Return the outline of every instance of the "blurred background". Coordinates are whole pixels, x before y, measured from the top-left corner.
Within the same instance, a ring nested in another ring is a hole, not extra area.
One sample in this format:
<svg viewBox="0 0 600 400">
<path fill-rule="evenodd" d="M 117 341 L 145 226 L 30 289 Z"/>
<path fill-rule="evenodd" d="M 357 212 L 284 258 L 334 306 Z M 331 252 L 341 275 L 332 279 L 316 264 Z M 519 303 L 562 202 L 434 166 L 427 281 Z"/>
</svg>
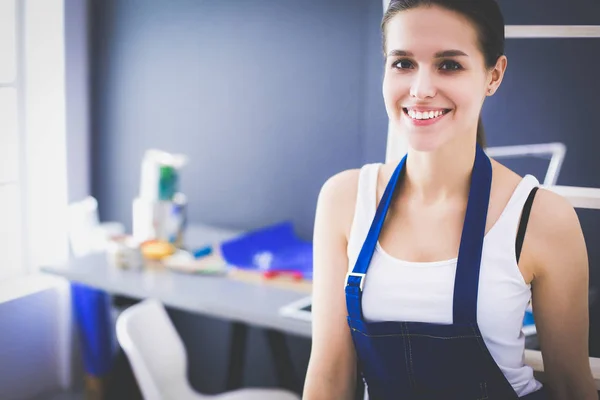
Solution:
<svg viewBox="0 0 600 400">
<path fill-rule="evenodd" d="M 385 160 L 388 128 L 381 90 L 383 71 L 380 25 L 383 8 L 380 0 L 0 0 L 0 269 L 0 399 L 83 398 L 88 374 L 82 360 L 82 347 L 68 282 L 38 272 L 42 266 L 66 264 L 71 257 L 67 205 L 92 197 L 97 200 L 98 221 L 117 221 L 127 233 L 133 230 L 132 201 L 139 195 L 143 156 L 149 148 L 186 156 L 186 164 L 178 173 L 178 187 L 186 196 L 186 224 L 203 224 L 244 233 L 289 220 L 299 240 L 311 241 L 317 194 L 327 178 L 343 170 Z M 600 80 L 596 71 L 600 61 L 600 38 L 507 39 L 508 72 L 500 89 L 484 106 L 483 119 L 490 147 L 559 142 L 567 147 L 557 185 L 600 188 L 600 124 L 595 114 L 600 110 Z M 190 385 L 199 392 L 217 393 L 226 389 L 231 322 L 169 306 L 169 315 L 187 350 Z M 499 0 L 507 25 L 600 25 L 600 3 L 596 0 Z M 259 328 L 249 326 L 242 386 L 278 387 L 277 373 L 269 355 L 269 344 Z M 591 287 L 600 287 L 600 211 L 578 210 L 589 253 Z M 285 338 L 298 388 L 306 370 L 310 349 L 310 338 L 286 333 Z M 112 371 L 122 388 L 107 398 L 133 398 L 140 395 L 126 357 L 122 353 Z M 524 157 L 503 162 L 521 175 L 531 173 L 543 182 L 548 159 Z M 590 354 L 600 358 L 600 316 L 592 306 Z"/>
</svg>

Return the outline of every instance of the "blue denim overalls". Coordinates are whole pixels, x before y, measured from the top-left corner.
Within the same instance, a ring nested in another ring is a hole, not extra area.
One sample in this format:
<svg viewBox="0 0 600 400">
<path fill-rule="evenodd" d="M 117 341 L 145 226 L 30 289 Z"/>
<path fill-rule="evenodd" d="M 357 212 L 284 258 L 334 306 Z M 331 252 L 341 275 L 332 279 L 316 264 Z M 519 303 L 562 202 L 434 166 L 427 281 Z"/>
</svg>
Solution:
<svg viewBox="0 0 600 400">
<path fill-rule="evenodd" d="M 363 320 L 361 301 L 364 280 L 398 180 L 403 172 L 407 156 L 403 158 L 394 172 L 386 188 L 365 241 L 353 270 L 348 276 L 345 289 L 349 324 L 357 355 L 359 368 L 367 385 L 370 400 L 413 399 L 426 400 L 474 400 L 478 399 L 505 400 L 519 398 L 495 362 L 484 343 L 477 321 L 477 298 L 480 266 L 492 177 L 491 162 L 481 147 L 477 145 L 466 214 L 461 239 L 455 279 L 453 306 L 453 323 L 449 325 L 420 322 L 407 322 L 395 321 L 370 323 Z M 542 400 L 547 397 L 540 390 L 523 397 L 532 400 Z"/>
</svg>

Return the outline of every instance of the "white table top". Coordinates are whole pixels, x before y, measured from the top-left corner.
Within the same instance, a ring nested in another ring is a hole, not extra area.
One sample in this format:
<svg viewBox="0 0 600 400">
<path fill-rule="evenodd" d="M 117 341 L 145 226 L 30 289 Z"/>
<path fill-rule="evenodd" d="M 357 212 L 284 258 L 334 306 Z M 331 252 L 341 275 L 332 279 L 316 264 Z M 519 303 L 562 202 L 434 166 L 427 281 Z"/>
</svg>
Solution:
<svg viewBox="0 0 600 400">
<path fill-rule="evenodd" d="M 279 312 L 281 307 L 307 296 L 307 294 L 265 284 L 245 282 L 221 276 L 209 276 L 185 274 L 162 269 L 133 271 L 119 269 L 111 266 L 108 262 L 105 254 L 94 254 L 89 256 L 73 259 L 64 265 L 42 267 L 43 272 L 55 275 L 111 293 L 140 299 L 155 298 L 161 301 L 167 306 L 213 317 L 241 322 L 258 327 L 267 328 L 305 337 L 311 337 L 311 323 L 281 316 Z M 186 242 L 196 248 L 235 236 L 237 232 L 216 229 L 204 226 L 189 226 Z"/>
</svg>

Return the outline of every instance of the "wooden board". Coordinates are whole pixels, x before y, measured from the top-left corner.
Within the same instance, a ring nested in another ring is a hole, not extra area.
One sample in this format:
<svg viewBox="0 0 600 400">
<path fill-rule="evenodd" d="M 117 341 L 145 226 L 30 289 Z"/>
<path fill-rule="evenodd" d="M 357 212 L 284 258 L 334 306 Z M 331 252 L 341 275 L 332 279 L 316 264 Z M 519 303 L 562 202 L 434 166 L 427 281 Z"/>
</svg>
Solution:
<svg viewBox="0 0 600 400">
<path fill-rule="evenodd" d="M 229 278 L 251 283 L 262 285 L 267 285 L 295 291 L 303 293 L 312 293 L 312 282 L 307 280 L 295 280 L 286 276 L 271 278 L 265 278 L 262 273 L 254 271 L 249 271 L 233 268 L 228 273 Z"/>
</svg>

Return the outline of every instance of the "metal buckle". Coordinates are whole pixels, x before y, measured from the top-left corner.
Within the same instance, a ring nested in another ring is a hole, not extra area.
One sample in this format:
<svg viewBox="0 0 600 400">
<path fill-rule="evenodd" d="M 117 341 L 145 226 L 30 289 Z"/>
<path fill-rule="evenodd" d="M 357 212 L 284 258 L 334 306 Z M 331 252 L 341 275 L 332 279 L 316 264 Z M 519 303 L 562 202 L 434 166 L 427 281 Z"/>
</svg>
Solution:
<svg viewBox="0 0 600 400">
<path fill-rule="evenodd" d="M 348 286 L 348 280 L 350 276 L 360 277 L 359 285 L 359 288 L 362 293 L 363 290 L 365 273 L 360 273 L 350 272 L 346 274 L 346 286 Z"/>
</svg>

